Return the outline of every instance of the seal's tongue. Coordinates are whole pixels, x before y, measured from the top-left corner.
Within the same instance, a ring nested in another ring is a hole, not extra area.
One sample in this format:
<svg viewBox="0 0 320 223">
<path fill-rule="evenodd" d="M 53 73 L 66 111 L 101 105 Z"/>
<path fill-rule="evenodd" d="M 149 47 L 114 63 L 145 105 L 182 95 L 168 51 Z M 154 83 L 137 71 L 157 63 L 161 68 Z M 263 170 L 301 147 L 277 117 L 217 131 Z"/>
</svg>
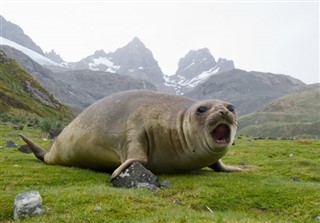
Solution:
<svg viewBox="0 0 320 223">
<path fill-rule="evenodd" d="M 228 126 L 224 124 L 219 124 L 211 133 L 211 134 L 216 143 L 221 144 L 223 144 L 228 143 L 230 131 Z"/>
</svg>

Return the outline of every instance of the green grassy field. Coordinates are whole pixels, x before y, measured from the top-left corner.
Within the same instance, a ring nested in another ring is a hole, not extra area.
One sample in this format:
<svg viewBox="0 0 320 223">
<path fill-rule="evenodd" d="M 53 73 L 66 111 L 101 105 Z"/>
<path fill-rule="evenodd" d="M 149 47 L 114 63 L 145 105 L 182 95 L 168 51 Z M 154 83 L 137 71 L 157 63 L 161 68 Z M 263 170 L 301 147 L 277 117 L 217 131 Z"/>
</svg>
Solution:
<svg viewBox="0 0 320 223">
<path fill-rule="evenodd" d="M 238 165 L 242 163 L 248 170 L 241 173 L 218 173 L 206 168 L 192 173 L 177 175 L 159 175 L 160 181 L 171 181 L 171 186 L 155 194 L 145 189 L 121 189 L 112 187 L 109 174 L 82 169 L 58 166 L 49 166 L 36 159 L 32 154 L 23 154 L 16 149 L 8 148 L 0 149 L 0 222 L 13 222 L 13 204 L 15 196 L 20 193 L 31 190 L 38 190 L 42 196 L 46 211 L 44 215 L 21 220 L 21 222 L 168 222 L 318 222 L 314 219 L 320 214 L 320 141 L 253 140 L 245 137 L 237 141 L 223 160 L 227 164 Z M 19 144 L 23 144 L 17 135 L 19 131 L 0 124 L 0 146 L 4 146 L 7 140 L 13 140 Z M 26 128 L 22 131 L 44 147 L 50 142 L 41 140 L 40 131 Z"/>
</svg>

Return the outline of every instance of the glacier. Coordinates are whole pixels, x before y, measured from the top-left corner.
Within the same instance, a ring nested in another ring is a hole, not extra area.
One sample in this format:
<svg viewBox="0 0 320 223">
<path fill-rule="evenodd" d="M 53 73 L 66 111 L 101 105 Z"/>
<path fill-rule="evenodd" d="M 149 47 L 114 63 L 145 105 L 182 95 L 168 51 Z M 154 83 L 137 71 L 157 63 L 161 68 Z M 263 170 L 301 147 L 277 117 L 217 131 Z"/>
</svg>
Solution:
<svg viewBox="0 0 320 223">
<path fill-rule="evenodd" d="M 53 66 L 64 67 L 64 66 L 53 61 L 38 53 L 23 46 L 7 39 L 1 36 L 0 37 L 0 45 L 6 45 L 14 48 L 22 52 L 41 65 L 46 65 Z"/>
</svg>

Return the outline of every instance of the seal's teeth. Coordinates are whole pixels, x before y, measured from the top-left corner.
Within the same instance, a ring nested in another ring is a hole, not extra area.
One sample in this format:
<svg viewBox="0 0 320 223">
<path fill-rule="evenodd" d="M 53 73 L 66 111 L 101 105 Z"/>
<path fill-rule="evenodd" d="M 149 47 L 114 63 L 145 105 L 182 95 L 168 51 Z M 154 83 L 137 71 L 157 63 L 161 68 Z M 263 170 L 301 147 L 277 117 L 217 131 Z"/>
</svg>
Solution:
<svg viewBox="0 0 320 223">
<path fill-rule="evenodd" d="M 226 139 L 217 139 L 216 142 L 218 144 L 223 144 L 227 143 Z"/>
<path fill-rule="evenodd" d="M 227 136 L 222 139 L 217 139 L 214 141 L 218 144 L 225 144 L 229 143 L 229 137 Z"/>
</svg>

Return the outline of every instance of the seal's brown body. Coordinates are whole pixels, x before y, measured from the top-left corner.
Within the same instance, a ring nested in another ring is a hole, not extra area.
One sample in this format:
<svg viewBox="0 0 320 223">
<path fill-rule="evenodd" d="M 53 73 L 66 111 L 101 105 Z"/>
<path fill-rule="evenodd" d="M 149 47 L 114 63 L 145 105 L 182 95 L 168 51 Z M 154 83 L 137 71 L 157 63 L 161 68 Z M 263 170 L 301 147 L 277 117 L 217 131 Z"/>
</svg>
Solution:
<svg viewBox="0 0 320 223">
<path fill-rule="evenodd" d="M 47 152 L 40 152 L 39 158 L 48 164 L 75 166 L 106 171 L 113 171 L 113 178 L 135 161 L 141 162 L 146 168 L 155 173 L 173 173 L 194 170 L 209 166 L 216 170 L 223 171 L 241 171 L 235 167 L 224 166 L 220 159 L 226 152 L 233 141 L 236 132 L 237 118 L 232 106 L 228 103 L 215 100 L 202 101 L 198 102 L 185 97 L 147 91 L 127 91 L 104 98 L 90 106 L 84 111 L 62 131 Z M 32 147 L 36 147 L 30 140 L 23 136 L 21 137 Z"/>
</svg>

